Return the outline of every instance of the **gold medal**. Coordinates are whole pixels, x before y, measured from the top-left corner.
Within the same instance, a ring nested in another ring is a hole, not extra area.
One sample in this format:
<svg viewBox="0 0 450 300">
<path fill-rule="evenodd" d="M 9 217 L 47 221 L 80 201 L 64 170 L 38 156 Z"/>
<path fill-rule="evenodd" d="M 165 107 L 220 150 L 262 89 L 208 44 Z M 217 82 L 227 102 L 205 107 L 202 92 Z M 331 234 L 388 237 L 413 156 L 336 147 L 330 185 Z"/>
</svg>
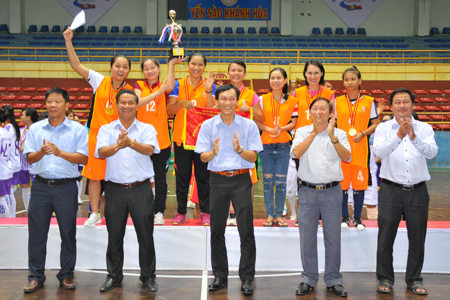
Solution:
<svg viewBox="0 0 450 300">
<path fill-rule="evenodd" d="M 111 115 L 112 115 L 114 111 L 113 106 L 112 108 L 111 106 L 106 109 L 106 114 Z"/>
<path fill-rule="evenodd" d="M 353 127 L 352 127 L 348 130 L 348 134 L 353 137 L 354 136 L 357 134 L 357 130 Z"/>
</svg>

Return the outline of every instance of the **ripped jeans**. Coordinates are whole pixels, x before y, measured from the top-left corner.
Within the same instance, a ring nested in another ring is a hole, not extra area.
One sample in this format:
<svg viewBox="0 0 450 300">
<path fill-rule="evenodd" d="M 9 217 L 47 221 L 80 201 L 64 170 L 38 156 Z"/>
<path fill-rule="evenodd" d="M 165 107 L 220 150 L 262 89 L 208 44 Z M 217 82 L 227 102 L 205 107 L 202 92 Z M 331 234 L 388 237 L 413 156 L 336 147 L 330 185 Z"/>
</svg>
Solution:
<svg viewBox="0 0 450 300">
<path fill-rule="evenodd" d="M 260 159 L 262 168 L 264 189 L 264 199 L 267 217 L 273 216 L 275 219 L 282 216 L 286 194 L 286 181 L 290 156 L 289 157 L 290 148 L 289 143 L 276 143 L 274 144 L 264 144 L 263 146 L 264 150 L 260 154 Z M 274 205 L 274 186 L 276 187 L 275 198 L 275 208 Z"/>
</svg>

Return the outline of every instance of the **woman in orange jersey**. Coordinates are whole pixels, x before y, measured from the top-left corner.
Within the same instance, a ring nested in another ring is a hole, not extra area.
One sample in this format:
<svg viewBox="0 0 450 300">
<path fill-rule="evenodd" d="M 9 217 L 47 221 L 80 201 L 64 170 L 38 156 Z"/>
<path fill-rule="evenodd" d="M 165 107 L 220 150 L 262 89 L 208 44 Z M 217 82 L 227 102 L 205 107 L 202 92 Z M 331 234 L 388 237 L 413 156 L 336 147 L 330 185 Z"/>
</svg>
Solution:
<svg viewBox="0 0 450 300">
<path fill-rule="evenodd" d="M 183 128 L 185 124 L 185 115 L 187 109 L 195 109 L 195 107 L 213 107 L 215 103 L 214 97 L 216 88 L 214 84 L 214 74 L 212 71 L 208 79 L 202 78 L 206 65 L 206 57 L 201 53 L 195 52 L 188 58 L 188 68 L 189 76 L 176 81 L 174 89 L 169 96 L 169 102 L 167 108 L 168 115 L 175 115 L 172 139 L 173 139 L 176 179 L 177 213 L 172 222 L 173 225 L 180 225 L 185 222 L 189 184 L 192 172 L 192 163 L 194 163 L 195 176 L 197 184 L 199 201 L 201 213 L 201 221 L 202 225 L 210 225 L 209 204 L 209 178 L 210 174 L 207 168 L 207 163 L 203 163 L 200 158 L 200 154 L 194 153 L 194 150 L 184 149 L 182 134 Z"/>
<path fill-rule="evenodd" d="M 89 139 L 88 143 L 89 151 L 89 157 L 88 161 L 81 175 L 89 179 L 89 197 L 92 210 L 92 213 L 84 225 L 91 226 L 101 223 L 101 218 L 99 212 L 99 201 L 101 193 L 101 180 L 104 180 L 105 176 L 106 160 L 94 158 L 94 155 L 98 132 L 101 126 L 118 119 L 118 114 L 116 106 L 115 95 L 122 89 L 133 89 L 130 85 L 125 82 L 131 67 L 131 62 L 126 56 L 120 55 L 115 55 L 111 60 L 110 67 L 111 77 L 107 77 L 93 70 L 90 70 L 81 64 L 79 59 L 76 54 L 72 43 L 73 33 L 70 27 L 63 32 L 68 56 L 71 67 L 90 84 L 93 89 L 94 94 L 90 118 L 88 121 L 89 133 Z"/>
<path fill-rule="evenodd" d="M 274 223 L 280 227 L 286 227 L 288 224 L 283 221 L 282 217 L 286 194 L 286 180 L 290 157 L 289 154 L 291 137 L 288 132 L 292 130 L 295 126 L 295 121 L 291 121 L 292 114 L 297 103 L 297 99 L 288 94 L 288 90 L 287 75 L 285 70 L 281 68 L 275 68 L 269 74 L 269 82 L 272 92 L 261 96 L 262 100 L 260 104 L 264 117 L 264 124 L 259 124 L 259 129 L 263 131 L 261 138 L 264 149 L 260 154 L 263 175 L 264 193 L 264 197 L 267 220 L 262 224 L 266 227 L 272 227 Z M 275 200 L 275 208 L 274 205 L 274 186 L 276 187 Z"/>
<path fill-rule="evenodd" d="M 174 66 L 178 63 L 183 62 L 186 57 L 172 59 L 169 63 L 169 70 L 167 79 L 162 84 L 159 79 L 160 70 L 159 61 L 154 58 L 144 58 L 141 64 L 141 68 L 146 79 L 135 83 L 134 90 L 139 98 L 139 108 L 137 118 L 139 121 L 153 125 L 157 133 L 158 142 L 161 152 L 151 156 L 153 166 L 155 174 L 155 205 L 154 209 L 155 215 L 155 225 L 164 225 L 165 221 L 163 217 L 166 206 L 167 191 L 166 170 L 166 164 L 171 154 L 171 142 L 169 134 L 167 107 L 168 94 L 172 91 L 175 85 Z"/>
<path fill-rule="evenodd" d="M 374 132 L 379 122 L 377 111 L 372 97 L 359 94 L 361 82 L 361 73 L 356 67 L 352 67 L 344 71 L 343 76 L 343 84 L 348 93 L 337 98 L 335 107 L 337 118 L 337 127 L 347 132 L 348 139 L 351 146 L 352 159 L 349 163 L 341 162 L 344 179 L 341 183 L 341 187 L 343 191 L 342 216 L 341 228 L 348 228 L 350 224 L 350 219 L 348 209 L 348 190 L 351 184 L 353 189 L 354 209 L 353 224 L 359 230 L 364 230 L 365 226 L 361 220 L 361 215 L 364 199 L 364 192 L 367 188 L 370 180 L 369 169 L 369 141 L 368 137 Z"/>
</svg>

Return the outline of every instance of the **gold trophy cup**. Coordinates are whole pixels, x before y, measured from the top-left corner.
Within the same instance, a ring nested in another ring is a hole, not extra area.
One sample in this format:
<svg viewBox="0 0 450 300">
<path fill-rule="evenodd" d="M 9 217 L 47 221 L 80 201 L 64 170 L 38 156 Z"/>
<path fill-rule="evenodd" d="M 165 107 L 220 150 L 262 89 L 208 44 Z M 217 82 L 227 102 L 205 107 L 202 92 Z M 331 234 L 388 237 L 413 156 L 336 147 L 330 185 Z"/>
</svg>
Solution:
<svg viewBox="0 0 450 300">
<path fill-rule="evenodd" d="M 175 46 L 171 49 L 170 54 L 170 59 L 177 57 L 181 57 L 184 56 L 184 48 L 181 48 L 177 45 L 180 40 L 182 33 L 182 28 L 181 24 L 177 24 L 175 21 L 176 13 L 173 9 L 169 11 L 169 16 L 172 22 L 170 25 L 166 23 L 166 27 L 170 27 L 173 41 L 172 45 Z"/>
</svg>

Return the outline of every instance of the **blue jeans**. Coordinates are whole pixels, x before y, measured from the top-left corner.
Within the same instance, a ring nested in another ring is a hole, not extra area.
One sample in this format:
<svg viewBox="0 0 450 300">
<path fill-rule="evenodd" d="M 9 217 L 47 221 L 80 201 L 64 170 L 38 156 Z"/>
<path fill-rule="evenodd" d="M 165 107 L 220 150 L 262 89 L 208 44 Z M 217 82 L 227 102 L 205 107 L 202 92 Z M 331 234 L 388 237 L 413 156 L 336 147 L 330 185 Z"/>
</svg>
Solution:
<svg viewBox="0 0 450 300">
<path fill-rule="evenodd" d="M 267 217 L 273 216 L 275 218 L 282 217 L 286 194 L 286 181 L 290 155 L 289 157 L 290 148 L 289 143 L 276 143 L 274 144 L 264 144 L 263 146 L 264 150 L 260 154 L 260 159 L 263 173 L 264 197 L 266 212 Z M 274 206 L 274 184 L 276 188 L 275 199 L 275 209 Z"/>
</svg>

